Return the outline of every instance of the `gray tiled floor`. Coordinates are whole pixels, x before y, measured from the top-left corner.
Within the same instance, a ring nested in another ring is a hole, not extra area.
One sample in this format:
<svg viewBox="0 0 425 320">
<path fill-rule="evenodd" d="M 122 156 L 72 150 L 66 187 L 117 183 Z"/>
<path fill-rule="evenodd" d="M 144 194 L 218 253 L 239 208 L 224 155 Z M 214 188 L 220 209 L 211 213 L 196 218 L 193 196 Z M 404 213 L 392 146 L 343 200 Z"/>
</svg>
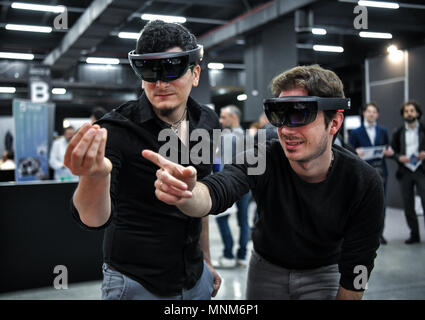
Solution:
<svg viewBox="0 0 425 320">
<path fill-rule="evenodd" d="M 423 239 L 422 243 L 408 246 L 403 243 L 408 236 L 408 231 L 402 210 L 388 208 L 387 213 L 385 235 L 390 244 L 380 247 L 368 289 L 365 294 L 365 299 L 425 299 L 425 244 Z M 76 299 L 93 300 L 100 299 L 100 281 L 70 284 L 67 290 L 56 290 L 52 287 L 4 294 L 0 295 L 0 299 L 32 299 L 36 300 L 53 299 L 65 299 L 69 300 Z M 236 269 L 222 269 L 218 270 L 224 281 L 216 299 L 244 299 L 245 295 L 247 268 L 238 268 Z M 214 217 L 210 217 L 210 242 L 212 259 L 217 260 L 222 250 L 222 245 Z M 237 219 L 233 216 L 230 220 L 234 236 L 238 237 Z M 425 234 L 423 216 L 420 217 L 421 236 L 425 240 Z M 252 248 L 251 241 L 248 249 Z M 249 213 L 252 213 L 252 206 Z M 252 215 L 249 220 L 252 221 Z"/>
</svg>

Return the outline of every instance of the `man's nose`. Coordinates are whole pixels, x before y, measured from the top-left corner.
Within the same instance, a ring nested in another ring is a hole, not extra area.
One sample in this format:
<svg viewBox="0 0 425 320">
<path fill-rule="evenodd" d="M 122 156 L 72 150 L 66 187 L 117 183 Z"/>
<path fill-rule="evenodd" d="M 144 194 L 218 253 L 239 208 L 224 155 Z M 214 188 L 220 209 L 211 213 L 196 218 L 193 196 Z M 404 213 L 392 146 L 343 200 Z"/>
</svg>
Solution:
<svg viewBox="0 0 425 320">
<path fill-rule="evenodd" d="M 293 135 L 295 135 L 297 133 L 298 127 L 293 127 L 283 126 L 279 128 L 278 133 L 281 134 L 288 136 Z"/>
<path fill-rule="evenodd" d="M 159 88 L 163 87 L 166 87 L 168 84 L 169 83 L 164 81 L 158 80 L 157 80 L 155 84 L 157 85 L 155 86 Z"/>
</svg>

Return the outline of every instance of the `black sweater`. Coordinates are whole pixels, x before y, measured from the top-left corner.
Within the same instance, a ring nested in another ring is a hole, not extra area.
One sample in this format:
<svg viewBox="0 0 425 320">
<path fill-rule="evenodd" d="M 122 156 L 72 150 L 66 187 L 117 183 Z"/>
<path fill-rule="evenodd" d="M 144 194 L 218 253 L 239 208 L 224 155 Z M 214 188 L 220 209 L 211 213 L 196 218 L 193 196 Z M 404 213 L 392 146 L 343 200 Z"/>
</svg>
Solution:
<svg viewBox="0 0 425 320">
<path fill-rule="evenodd" d="M 363 265 L 367 267 L 369 276 L 373 268 L 377 250 L 379 246 L 379 236 L 383 223 L 384 196 L 381 180 L 374 169 L 354 155 L 337 146 L 332 147 L 336 159 L 325 181 L 318 183 L 308 183 L 301 179 L 292 169 L 278 140 L 273 140 L 266 145 L 266 169 L 263 175 L 247 175 L 248 166 L 244 164 L 236 164 L 226 165 L 222 172 L 206 177 L 202 181 L 209 189 L 212 200 L 211 214 L 217 214 L 227 209 L 250 188 L 258 206 L 259 219 L 253 230 L 254 249 L 269 262 L 290 269 L 309 269 L 338 263 L 341 276 L 340 285 L 346 289 L 357 291 L 352 284 L 357 274 L 353 272 L 356 265 Z"/>
</svg>

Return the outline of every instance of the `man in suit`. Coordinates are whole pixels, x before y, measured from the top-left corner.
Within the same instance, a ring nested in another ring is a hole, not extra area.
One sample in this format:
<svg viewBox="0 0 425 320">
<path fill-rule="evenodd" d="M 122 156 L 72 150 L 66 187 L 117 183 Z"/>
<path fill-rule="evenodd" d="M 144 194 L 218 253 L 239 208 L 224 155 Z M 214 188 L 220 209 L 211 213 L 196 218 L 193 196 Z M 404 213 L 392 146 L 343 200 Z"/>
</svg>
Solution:
<svg viewBox="0 0 425 320">
<path fill-rule="evenodd" d="M 423 124 L 419 122 L 422 112 L 420 105 L 415 101 L 407 101 L 402 105 L 401 114 L 405 123 L 394 132 L 391 145 L 395 153 L 394 158 L 398 163 L 398 168 L 396 176 L 400 183 L 401 191 L 403 199 L 405 214 L 408 226 L 410 229 L 410 238 L 405 241 L 406 244 L 420 243 L 419 227 L 415 207 L 415 200 L 414 185 L 421 199 L 422 207 L 425 208 L 425 169 L 423 163 L 425 156 L 425 128 Z"/>
<path fill-rule="evenodd" d="M 386 195 L 386 189 L 388 172 L 384 156 L 385 157 L 392 156 L 393 152 L 389 144 L 387 129 L 377 125 L 377 120 L 379 116 L 379 109 L 376 103 L 370 102 L 365 107 L 363 110 L 363 118 L 364 120 L 361 126 L 350 133 L 349 141 L 351 146 L 355 149 L 359 157 L 365 159 L 367 163 L 374 167 L 382 178 L 384 188 L 384 192 Z M 367 157 L 364 148 L 371 147 L 377 147 L 380 146 L 385 146 L 384 152 L 376 154 L 376 157 Z M 387 242 L 383 235 L 383 228 L 380 238 L 381 244 L 386 244 Z"/>
</svg>

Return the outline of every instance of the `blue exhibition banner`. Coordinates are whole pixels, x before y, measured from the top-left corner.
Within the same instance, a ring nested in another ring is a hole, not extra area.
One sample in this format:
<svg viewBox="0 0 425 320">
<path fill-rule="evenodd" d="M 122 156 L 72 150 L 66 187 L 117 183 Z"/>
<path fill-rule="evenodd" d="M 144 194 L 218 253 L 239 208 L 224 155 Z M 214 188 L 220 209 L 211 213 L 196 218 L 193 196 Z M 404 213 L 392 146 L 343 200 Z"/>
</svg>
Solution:
<svg viewBox="0 0 425 320">
<path fill-rule="evenodd" d="M 16 182 L 39 180 L 45 180 L 49 178 L 48 159 L 48 103 L 34 103 L 28 100 L 13 99 L 13 113 L 15 125 L 15 163 L 16 161 L 15 178 Z"/>
</svg>

